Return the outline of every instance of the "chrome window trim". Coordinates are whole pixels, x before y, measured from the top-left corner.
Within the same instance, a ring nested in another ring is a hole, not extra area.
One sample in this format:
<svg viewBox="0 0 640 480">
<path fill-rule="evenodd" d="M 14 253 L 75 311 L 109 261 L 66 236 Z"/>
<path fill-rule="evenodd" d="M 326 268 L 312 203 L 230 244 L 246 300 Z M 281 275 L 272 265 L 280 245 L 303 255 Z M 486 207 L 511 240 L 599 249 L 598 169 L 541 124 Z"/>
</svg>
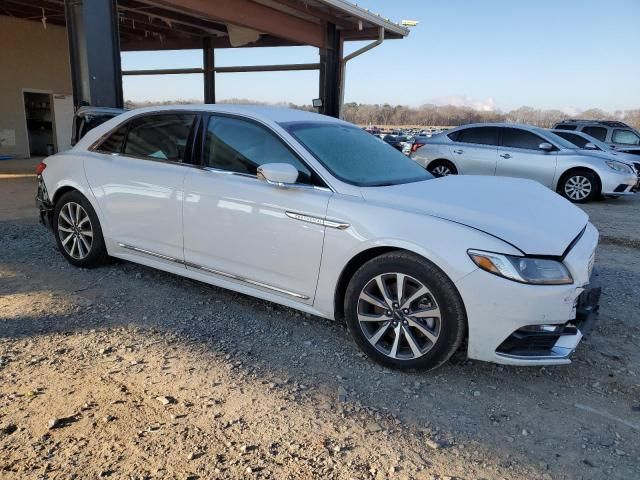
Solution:
<svg viewBox="0 0 640 480">
<path fill-rule="evenodd" d="M 308 296 L 287 290 L 241 276 L 218 270 L 202 266 L 194 263 L 181 260 L 176 258 L 138 247 L 122 243 L 118 243 L 119 247 L 165 260 L 182 265 L 188 268 L 192 268 L 223 277 L 232 279 L 239 282 L 284 294 L 302 300 L 309 300 Z"/>
<path fill-rule="evenodd" d="M 98 154 L 110 156 L 114 157 L 127 158 L 143 161 L 148 161 L 156 163 L 171 165 L 181 166 L 195 168 L 199 168 L 201 166 L 190 163 L 163 159 L 150 157 L 142 157 L 129 154 L 120 153 L 104 152 L 98 150 L 93 152 Z"/>
<path fill-rule="evenodd" d="M 288 189 L 295 189 L 312 190 L 328 192 L 332 192 L 331 188 L 305 184 L 276 184 L 261 179 L 256 175 L 219 169 L 212 167 L 205 166 L 191 165 L 199 169 L 211 172 L 219 175 L 236 176 L 255 180 L 261 183 L 267 183 L 270 185 Z"/>
</svg>

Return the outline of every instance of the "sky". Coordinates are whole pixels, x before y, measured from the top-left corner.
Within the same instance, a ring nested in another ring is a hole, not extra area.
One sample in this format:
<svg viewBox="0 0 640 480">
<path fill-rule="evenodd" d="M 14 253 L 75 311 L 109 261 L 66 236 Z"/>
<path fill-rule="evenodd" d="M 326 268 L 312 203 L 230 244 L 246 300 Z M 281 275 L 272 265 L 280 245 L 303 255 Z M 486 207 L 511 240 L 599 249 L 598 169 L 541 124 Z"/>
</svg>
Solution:
<svg viewBox="0 0 640 480">
<path fill-rule="evenodd" d="M 589 108 L 599 108 L 610 111 L 640 108 L 640 0 L 451 0 L 359 0 L 358 4 L 394 21 L 408 19 L 420 21 L 406 39 L 386 41 L 380 46 L 350 61 L 347 66 L 345 102 L 398 104 L 416 106 L 427 103 L 465 105 L 481 109 L 509 110 L 523 105 L 545 109 L 556 108 L 572 113 Z M 261 101 L 308 104 L 318 96 L 318 71 L 303 72 L 231 73 L 216 75 L 216 99 L 244 98 Z M 145 101 L 202 99 L 203 78 L 199 75 L 124 77 L 124 92 L 126 100 Z M 216 49 L 216 65 L 221 66 L 319 62 L 318 49 L 310 47 Z M 202 66 L 202 51 L 166 51 L 162 52 L 123 52 L 122 69 L 185 68 Z M 347 53 L 361 47 L 363 42 L 348 42 L 344 49 Z"/>
</svg>

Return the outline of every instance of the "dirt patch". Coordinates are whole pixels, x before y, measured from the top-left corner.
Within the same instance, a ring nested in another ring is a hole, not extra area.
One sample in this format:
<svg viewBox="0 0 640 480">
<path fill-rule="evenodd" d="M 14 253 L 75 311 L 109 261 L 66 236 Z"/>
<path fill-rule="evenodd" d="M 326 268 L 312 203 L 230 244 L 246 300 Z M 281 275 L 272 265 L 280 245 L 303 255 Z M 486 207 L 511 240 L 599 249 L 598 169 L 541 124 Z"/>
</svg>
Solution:
<svg viewBox="0 0 640 480">
<path fill-rule="evenodd" d="M 604 287 L 601 321 L 589 340 L 580 345 L 572 365 L 549 368 L 513 368 L 467 361 L 461 355 L 437 372 L 422 374 L 390 371 L 373 364 L 357 350 L 344 326 L 259 300 L 121 261 L 96 270 L 73 269 L 56 250 L 52 235 L 34 221 L 33 204 L 20 206 L 32 217 L 0 221 L 0 478 L 356 478 L 565 479 L 640 478 L 640 327 L 640 259 L 636 249 L 604 243 L 598 250 L 595 280 Z M 605 224 L 597 226 L 608 236 Z"/>
</svg>

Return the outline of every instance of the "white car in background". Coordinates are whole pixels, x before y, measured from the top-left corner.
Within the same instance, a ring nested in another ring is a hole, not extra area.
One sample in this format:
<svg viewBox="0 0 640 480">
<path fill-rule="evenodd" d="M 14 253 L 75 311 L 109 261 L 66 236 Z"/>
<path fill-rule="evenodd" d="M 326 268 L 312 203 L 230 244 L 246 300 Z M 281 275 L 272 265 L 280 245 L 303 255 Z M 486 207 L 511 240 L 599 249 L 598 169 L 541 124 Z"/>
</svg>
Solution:
<svg viewBox="0 0 640 480">
<path fill-rule="evenodd" d="M 588 202 L 602 195 L 613 196 L 632 195 L 637 181 L 634 169 L 625 162 L 621 162 L 595 151 L 579 151 L 570 143 L 547 130 L 533 126 L 501 123 L 487 123 L 465 125 L 431 137 L 424 145 L 411 154 L 412 159 L 436 176 L 444 176 L 454 174 L 477 175 L 491 175 L 524 178 L 534 180 L 575 202 Z"/>
<path fill-rule="evenodd" d="M 356 342 L 373 359 L 390 367 L 428 369 L 441 365 L 464 344 L 470 358 L 512 365 L 564 364 L 580 341 L 584 329 L 595 320 L 599 290 L 588 287 L 599 235 L 583 211 L 533 181 L 486 177 L 450 177 L 437 179 L 406 157 L 356 126 L 336 119 L 298 110 L 225 105 L 144 108 L 127 112 L 90 131 L 72 150 L 45 159 L 38 167 L 38 199 L 42 221 L 51 227 L 61 254 L 74 266 L 91 268 L 113 256 L 278 303 L 321 317 L 344 319 Z"/>
</svg>

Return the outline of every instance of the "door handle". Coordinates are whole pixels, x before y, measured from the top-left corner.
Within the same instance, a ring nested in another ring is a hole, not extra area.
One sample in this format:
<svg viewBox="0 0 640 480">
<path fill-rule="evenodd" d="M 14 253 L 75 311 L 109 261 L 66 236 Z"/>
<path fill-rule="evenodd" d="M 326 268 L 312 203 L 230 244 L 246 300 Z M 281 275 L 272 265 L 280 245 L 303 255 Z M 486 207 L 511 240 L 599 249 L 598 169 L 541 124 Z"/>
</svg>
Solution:
<svg viewBox="0 0 640 480">
<path fill-rule="evenodd" d="M 507 153 L 505 154 L 501 154 L 500 157 L 507 159 L 511 158 L 513 157 L 509 154 Z"/>
<path fill-rule="evenodd" d="M 458 154 L 462 154 L 463 152 L 463 150 L 461 149 L 457 149 L 459 150 L 453 150 L 453 153 Z"/>
</svg>

